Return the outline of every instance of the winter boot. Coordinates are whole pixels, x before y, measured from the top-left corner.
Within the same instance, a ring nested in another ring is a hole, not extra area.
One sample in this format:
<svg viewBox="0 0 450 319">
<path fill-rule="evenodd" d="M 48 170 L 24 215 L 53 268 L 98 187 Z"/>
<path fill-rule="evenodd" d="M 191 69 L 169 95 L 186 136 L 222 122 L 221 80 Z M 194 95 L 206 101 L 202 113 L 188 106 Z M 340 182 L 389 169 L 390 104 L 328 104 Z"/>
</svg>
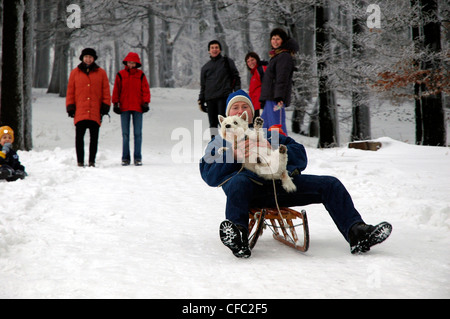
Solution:
<svg viewBox="0 0 450 319">
<path fill-rule="evenodd" d="M 237 258 L 247 258 L 251 256 L 251 251 L 249 247 L 248 240 L 248 231 L 243 227 L 239 225 L 236 225 L 230 221 L 226 220 L 221 223 L 220 228 L 220 238 L 223 244 L 229 248 Z"/>
<path fill-rule="evenodd" d="M 372 246 L 380 243 L 387 239 L 391 233 L 392 229 L 392 225 L 386 222 L 383 222 L 375 226 L 369 225 L 362 223 L 357 223 L 350 229 L 348 237 L 349 237 L 350 248 L 352 254 L 363 253 L 369 251 Z"/>
<path fill-rule="evenodd" d="M 14 170 L 10 168 L 11 167 L 4 165 L 6 166 L 1 167 L 0 165 L 0 179 L 7 179 L 13 176 Z"/>
<path fill-rule="evenodd" d="M 17 180 L 20 179 L 24 179 L 27 175 L 28 174 L 23 171 L 19 170 L 17 170 L 9 177 L 5 179 L 9 182 L 12 182 Z"/>
</svg>

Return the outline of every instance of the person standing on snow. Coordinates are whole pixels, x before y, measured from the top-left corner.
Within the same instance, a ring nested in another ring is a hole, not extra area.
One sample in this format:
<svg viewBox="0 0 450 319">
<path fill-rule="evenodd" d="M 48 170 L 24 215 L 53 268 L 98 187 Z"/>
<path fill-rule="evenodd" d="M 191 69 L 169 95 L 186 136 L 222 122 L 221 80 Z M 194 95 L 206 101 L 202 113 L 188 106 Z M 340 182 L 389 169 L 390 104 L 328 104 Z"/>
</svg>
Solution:
<svg viewBox="0 0 450 319">
<path fill-rule="evenodd" d="M 233 60 L 225 56 L 221 56 L 221 45 L 219 41 L 214 40 L 209 42 L 208 49 L 210 56 L 210 61 L 205 64 L 201 70 L 201 74 L 200 85 L 201 85 L 198 103 L 201 110 L 208 113 L 209 123 L 211 131 L 211 135 L 217 135 L 219 122 L 218 115 L 225 116 L 226 101 L 229 94 L 240 89 L 241 87 L 241 82 L 238 70 L 237 69 Z"/>
<path fill-rule="evenodd" d="M 71 73 L 69 78 L 66 99 L 66 109 L 69 117 L 74 118 L 74 123 L 76 127 L 76 149 L 78 166 L 84 167 L 84 138 L 87 128 L 90 132 L 89 167 L 95 167 L 95 162 L 98 146 L 99 128 L 100 130 L 102 116 L 109 114 L 111 99 L 109 81 L 105 70 L 99 67 L 95 62 L 98 58 L 95 50 L 91 48 L 87 48 L 82 50 L 80 57 L 81 62 Z"/>
<path fill-rule="evenodd" d="M 143 113 L 148 112 L 151 97 L 149 84 L 143 71 L 138 69 L 141 67 L 140 56 L 136 53 L 130 52 L 123 61 L 125 68 L 117 73 L 114 86 L 112 101 L 114 106 L 113 109 L 115 113 L 120 114 L 121 118 L 122 140 L 122 165 L 126 166 L 130 164 L 130 123 L 132 118 L 133 122 L 134 142 L 134 163 L 137 167 L 142 165 L 142 137 Z"/>
<path fill-rule="evenodd" d="M 270 38 L 272 49 L 269 53 L 271 59 L 270 60 L 263 80 L 260 99 L 263 110 L 262 117 L 264 121 L 264 128 L 270 129 L 274 125 L 281 125 L 281 129 L 287 134 L 286 117 L 285 108 L 289 106 L 291 98 L 293 73 L 294 69 L 294 61 L 293 56 L 299 49 L 298 45 L 293 39 L 289 38 L 286 32 L 283 29 L 277 28 L 270 33 Z"/>
<path fill-rule="evenodd" d="M 255 112 L 255 118 L 260 116 L 261 103 L 259 101 L 261 93 L 261 87 L 264 74 L 267 68 L 267 61 L 261 61 L 259 55 L 254 52 L 248 52 L 244 60 L 246 64 L 252 75 L 249 85 L 249 95 L 254 106 Z"/>
<path fill-rule="evenodd" d="M 366 224 L 354 206 L 351 196 L 338 178 L 331 176 L 324 176 L 301 174 L 307 165 L 307 156 L 304 146 L 289 137 L 268 131 L 267 138 L 271 145 L 286 145 L 288 152 L 287 170 L 297 188 L 294 192 L 287 192 L 280 186 L 280 181 L 276 181 L 276 193 L 274 193 L 273 181 L 264 179 L 248 169 L 242 169 L 242 162 L 247 159 L 239 158 L 239 154 L 244 154 L 245 158 L 249 156 L 249 152 L 242 151 L 248 148 L 250 142 L 248 138 L 240 149 L 218 136 L 212 139 L 205 150 L 205 154 L 200 161 L 199 167 L 202 179 L 211 187 L 222 187 L 227 197 L 225 210 L 226 220 L 220 226 L 220 237 L 224 245 L 229 248 L 237 258 L 247 258 L 251 256 L 248 240 L 249 209 L 256 207 L 286 207 L 303 206 L 311 204 L 323 204 L 343 236 L 350 243 L 350 250 L 352 254 L 368 252 L 372 246 L 380 243 L 387 239 L 393 227 L 385 221 L 375 226 Z M 247 93 L 243 89 L 229 95 L 226 112 L 228 116 L 242 115 L 245 110 L 248 116 L 248 123 L 252 124 L 254 113 L 254 108 Z M 229 150 L 219 151 L 226 145 Z"/>
</svg>

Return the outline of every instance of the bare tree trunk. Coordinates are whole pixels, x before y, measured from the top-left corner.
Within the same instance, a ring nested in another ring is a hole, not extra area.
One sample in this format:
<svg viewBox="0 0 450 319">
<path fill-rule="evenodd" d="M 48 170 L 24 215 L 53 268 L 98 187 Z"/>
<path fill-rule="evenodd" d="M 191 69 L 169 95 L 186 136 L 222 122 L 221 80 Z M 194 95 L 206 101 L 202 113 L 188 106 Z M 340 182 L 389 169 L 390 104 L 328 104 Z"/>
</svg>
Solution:
<svg viewBox="0 0 450 319">
<path fill-rule="evenodd" d="M 51 10 L 49 7 L 48 3 L 43 0 L 37 0 L 36 3 L 37 10 L 36 11 L 36 27 L 37 31 L 36 42 L 36 52 L 34 73 L 33 86 L 37 88 L 48 88 L 49 82 L 50 56 L 50 35 L 47 29 L 48 21 L 48 16 Z"/>
<path fill-rule="evenodd" d="M 172 63 L 173 57 L 173 44 L 170 40 L 170 26 L 168 21 L 162 20 L 162 30 L 160 34 L 160 52 L 159 75 L 159 79 L 161 87 L 174 88 L 173 67 Z"/>
<path fill-rule="evenodd" d="M 305 60 L 301 61 L 297 59 L 299 65 L 297 68 L 298 76 L 294 73 L 295 82 L 293 86 L 293 101 L 294 110 L 292 118 L 292 131 L 296 133 L 307 134 L 307 131 L 302 131 L 302 127 L 304 123 L 304 119 L 308 105 L 312 99 L 312 93 L 302 76 L 308 75 L 308 78 L 312 77 L 313 71 L 314 68 L 310 62 L 314 53 L 314 33 L 311 27 L 314 23 L 314 7 L 309 7 L 304 9 L 308 12 L 300 22 L 300 26 L 295 26 L 297 30 L 297 37 L 296 39 L 299 44 L 300 49 L 299 53 L 306 57 Z M 310 117 L 312 123 L 314 121 L 314 117 Z M 311 123 L 310 125 L 315 125 Z"/>
<path fill-rule="evenodd" d="M 442 100 L 442 94 L 441 92 L 434 94 L 422 95 L 421 100 L 423 131 L 422 145 L 441 146 L 446 146 L 446 134 L 445 117 Z M 441 51 L 441 38 L 440 24 L 438 14 L 438 5 L 436 0 L 421 0 L 423 15 L 425 17 L 430 17 L 434 20 L 425 23 L 423 27 L 424 43 L 424 47 L 434 53 L 437 53 Z M 441 61 L 437 59 L 428 59 L 422 62 L 422 70 L 430 70 L 433 72 L 439 70 L 443 67 Z"/>
<path fill-rule="evenodd" d="M 57 4 L 57 17 L 55 43 L 53 69 L 50 84 L 47 93 L 59 93 L 59 97 L 65 97 L 67 88 L 68 76 L 68 59 L 70 44 L 70 29 L 66 25 L 66 19 L 65 21 L 66 14 L 67 0 L 60 0 Z"/>
<path fill-rule="evenodd" d="M 241 21 L 242 25 L 242 32 L 243 48 L 244 52 L 249 52 L 254 51 L 250 36 L 250 20 L 251 22 L 249 15 L 250 15 L 249 10 L 248 0 L 243 0 L 243 4 L 238 6 L 240 7 L 239 12 L 242 16 L 243 17 Z"/>
<path fill-rule="evenodd" d="M 3 6 L 4 14 L 2 44 L 3 51 L 2 60 L 2 81 L 0 115 L 0 125 L 9 125 L 15 132 L 15 139 L 14 143 L 17 149 L 24 149 L 24 101 L 23 86 L 24 82 L 23 75 L 23 18 L 25 7 L 24 0 L 17 0 L 15 1 L 4 1 Z"/>
<path fill-rule="evenodd" d="M 327 73 L 326 75 L 327 57 L 329 57 L 329 34 L 324 30 L 328 21 L 328 10 L 322 6 L 318 5 L 316 8 L 316 51 L 318 63 L 317 65 L 319 76 L 319 121 L 320 129 L 318 147 L 321 148 L 326 148 L 335 147 L 339 145 L 337 114 L 337 107 L 336 103 L 335 92 L 330 88 Z"/>
<path fill-rule="evenodd" d="M 224 55 L 230 54 L 228 44 L 227 46 L 226 37 L 226 33 L 223 25 L 219 17 L 217 2 L 217 0 L 210 0 L 212 9 L 212 13 L 214 22 L 214 29 L 217 39 L 221 44 Z"/>
<path fill-rule="evenodd" d="M 24 54 L 23 59 L 23 67 L 24 73 L 23 80 L 24 102 L 24 150 L 30 151 L 33 145 L 32 140 L 32 85 L 33 81 L 32 77 L 33 63 L 33 51 L 34 19 L 34 0 L 25 0 L 25 8 L 23 20 L 24 20 L 23 41 L 23 50 Z"/>
<path fill-rule="evenodd" d="M 422 111 L 420 95 L 420 84 L 416 83 L 414 85 L 415 114 L 415 143 L 419 146 L 422 142 L 423 137 L 422 122 Z M 416 51 L 423 49 L 423 44 L 420 40 L 420 30 L 418 26 L 413 26 L 411 30 L 412 37 L 413 43 L 414 41 Z M 419 0 L 411 0 L 411 6 L 414 8 Z M 420 62 L 414 60 L 414 64 L 416 65 Z"/>
<path fill-rule="evenodd" d="M 362 78 L 358 76 L 358 77 L 354 79 L 355 85 L 353 86 L 352 97 L 352 121 L 351 141 L 356 141 L 367 140 L 371 138 L 370 108 L 368 104 L 368 95 L 367 90 Z M 359 9 L 366 7 L 362 1 L 357 1 L 358 8 L 354 8 L 353 12 L 352 25 L 353 34 L 352 39 L 352 67 L 358 72 L 358 65 L 364 56 L 364 48 L 360 43 L 359 38 L 363 32 L 362 21 L 360 17 Z"/>
<path fill-rule="evenodd" d="M 157 78 L 157 69 L 155 59 L 155 40 L 154 42 L 155 34 L 155 17 L 151 8 L 148 8 L 148 33 L 147 50 L 146 48 L 147 53 L 148 65 L 149 71 L 148 78 L 150 82 L 150 87 L 155 87 L 158 85 Z"/>
</svg>

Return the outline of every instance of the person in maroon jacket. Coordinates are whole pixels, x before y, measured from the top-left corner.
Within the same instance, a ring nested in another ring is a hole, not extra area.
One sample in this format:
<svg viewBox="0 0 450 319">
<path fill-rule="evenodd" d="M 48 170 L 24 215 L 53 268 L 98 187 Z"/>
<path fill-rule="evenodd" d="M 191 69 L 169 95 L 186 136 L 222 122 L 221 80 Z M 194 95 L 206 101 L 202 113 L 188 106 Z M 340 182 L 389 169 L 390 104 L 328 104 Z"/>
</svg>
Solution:
<svg viewBox="0 0 450 319">
<path fill-rule="evenodd" d="M 115 80 L 112 99 L 114 112 L 121 115 L 121 123 L 123 143 L 122 152 L 122 165 L 126 166 L 130 164 L 130 148 L 129 144 L 130 130 L 130 124 L 131 118 L 133 119 L 134 141 L 134 163 L 137 167 L 142 165 L 142 131 L 143 113 L 148 112 L 151 97 L 149 84 L 143 71 L 138 69 L 141 67 L 140 56 L 136 53 L 130 52 L 123 61 L 125 68 L 118 73 Z"/>
</svg>

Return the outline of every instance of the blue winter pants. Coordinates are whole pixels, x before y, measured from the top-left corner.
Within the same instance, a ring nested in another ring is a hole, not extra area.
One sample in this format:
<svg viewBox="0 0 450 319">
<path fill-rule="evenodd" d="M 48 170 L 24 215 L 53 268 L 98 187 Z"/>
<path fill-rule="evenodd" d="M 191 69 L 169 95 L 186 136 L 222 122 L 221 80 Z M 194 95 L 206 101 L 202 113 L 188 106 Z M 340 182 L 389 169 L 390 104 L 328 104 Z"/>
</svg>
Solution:
<svg viewBox="0 0 450 319">
<path fill-rule="evenodd" d="M 130 123 L 132 118 L 133 122 L 134 142 L 134 160 L 142 161 L 141 147 L 142 149 L 142 137 L 143 115 L 141 112 L 133 111 L 126 111 L 121 113 L 122 141 L 123 139 L 122 156 L 122 160 L 126 160 L 130 161 Z"/>
<path fill-rule="evenodd" d="M 280 182 L 276 181 L 277 196 L 279 207 L 288 207 L 303 206 L 311 204 L 323 204 L 341 233 L 348 242 L 348 233 L 350 229 L 355 223 L 363 221 L 359 213 L 355 208 L 350 195 L 344 186 L 337 178 L 329 176 L 305 175 L 296 175 L 293 180 L 297 187 L 297 191 L 292 193 L 287 193 L 281 186 Z M 272 182 L 266 183 L 262 186 L 252 181 L 244 174 L 238 174 L 222 186 L 224 191 L 227 196 L 226 211 L 226 218 L 236 224 L 248 227 L 249 213 L 249 208 L 261 208 L 265 207 L 272 208 L 276 207 Z"/>
<path fill-rule="evenodd" d="M 281 108 L 280 110 L 274 111 L 274 107 L 278 104 L 274 101 L 270 101 L 270 100 L 265 102 L 265 106 L 262 114 L 261 117 L 264 121 L 263 128 L 269 129 L 271 126 L 281 124 L 282 126 L 282 130 L 287 134 L 286 118 L 285 107 Z"/>
</svg>

